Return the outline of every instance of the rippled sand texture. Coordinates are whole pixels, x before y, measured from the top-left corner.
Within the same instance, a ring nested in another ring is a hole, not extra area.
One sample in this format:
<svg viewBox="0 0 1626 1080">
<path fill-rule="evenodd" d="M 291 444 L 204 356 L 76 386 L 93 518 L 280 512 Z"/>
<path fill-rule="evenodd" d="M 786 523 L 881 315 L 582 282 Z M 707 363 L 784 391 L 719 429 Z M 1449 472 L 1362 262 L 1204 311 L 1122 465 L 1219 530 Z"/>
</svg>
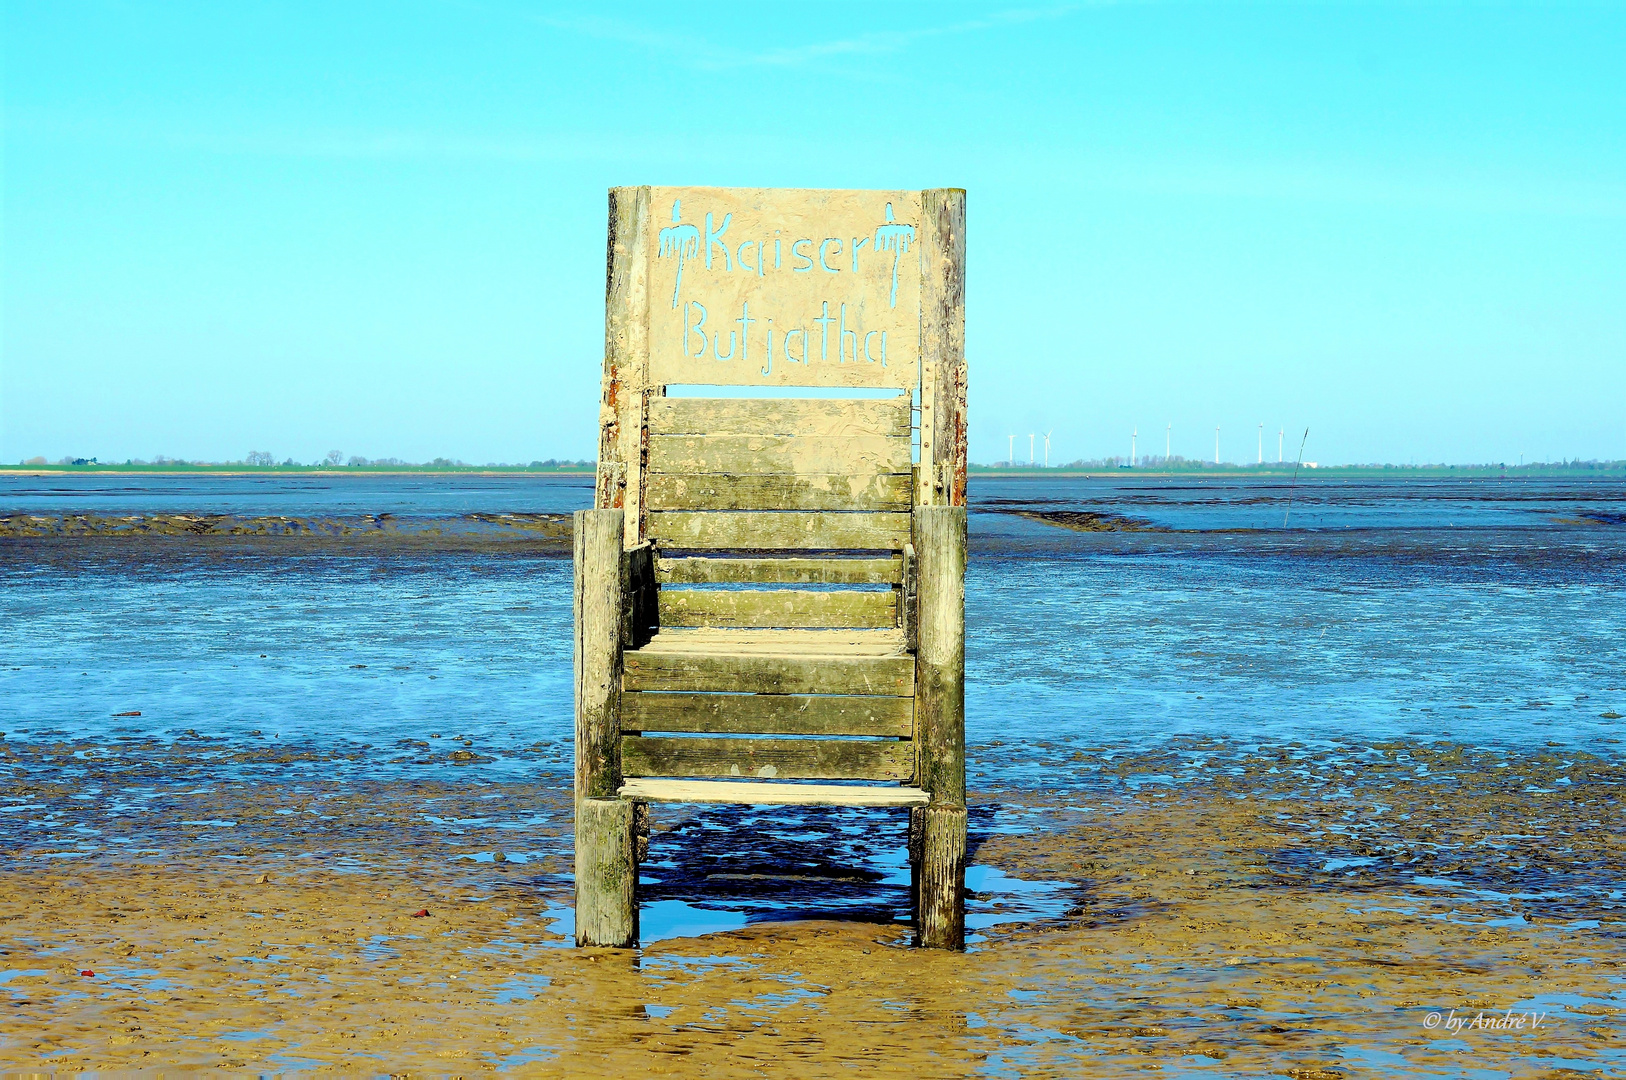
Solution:
<svg viewBox="0 0 1626 1080">
<path fill-rule="evenodd" d="M 13 1068 L 323 1068 L 434 1072 L 520 1067 L 544 1075 L 808 1075 L 1024 1075 L 1118 1075 L 1160 1069 L 1184 1075 L 1403 1076 L 1560 1076 L 1626 1068 L 1618 803 L 1626 768 L 1581 752 L 1529 753 L 1391 744 L 1338 753 L 1181 740 L 1150 756 L 1081 752 L 1072 766 L 1085 780 L 1065 796 L 985 790 L 973 809 L 972 861 L 1024 880 L 1063 885 L 1065 914 L 989 927 L 965 957 L 908 949 L 897 887 L 868 878 L 869 906 L 818 908 L 828 887 L 812 875 L 796 887 L 809 921 L 756 923 L 738 931 L 655 942 L 636 953 L 572 950 L 554 930 L 568 903 L 568 790 L 480 780 L 476 764 L 454 781 L 210 782 L 206 751 L 128 753 L 76 744 L 4 745 L 12 776 L 43 778 L 54 761 L 88 762 L 78 777 L 11 784 L 0 799 L 42 827 L 7 826 L 21 856 L 4 871 L 0 929 L 0 1064 Z M 706 873 L 708 854 L 736 869 L 766 851 L 781 869 L 863 859 L 865 843 L 902 843 L 891 816 L 862 818 L 878 827 L 826 833 L 816 812 L 723 832 L 739 815 L 726 808 L 658 809 L 646 902 L 677 894 L 698 905 L 726 904 L 743 890 L 742 875 Z M 120 822 L 129 853 L 53 860 L 69 832 Z M 1445 1019 L 1512 1010 L 1546 1015 L 1539 1029 L 1444 1031 Z M 107 795 L 115 790 L 145 790 L 147 812 L 133 817 Z M 1181 765 L 1205 754 L 1206 777 L 1180 780 Z M 1126 793 L 1122 780 L 1174 776 Z"/>
</svg>

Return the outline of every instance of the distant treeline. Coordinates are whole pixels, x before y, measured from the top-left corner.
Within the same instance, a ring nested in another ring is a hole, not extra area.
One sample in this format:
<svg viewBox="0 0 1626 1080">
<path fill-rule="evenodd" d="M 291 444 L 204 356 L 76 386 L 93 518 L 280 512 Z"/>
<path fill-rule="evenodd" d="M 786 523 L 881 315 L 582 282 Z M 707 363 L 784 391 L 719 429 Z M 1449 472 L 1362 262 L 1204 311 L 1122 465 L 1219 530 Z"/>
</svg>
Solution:
<svg viewBox="0 0 1626 1080">
<path fill-rule="evenodd" d="M 1175 456 L 1168 458 L 1147 455 L 1131 466 L 1128 456 L 1082 459 L 1046 467 L 1035 464 L 1001 462 L 968 466 L 972 473 L 1070 473 L 1136 469 L 1155 472 L 1224 473 L 1250 474 L 1290 472 L 1298 468 L 1325 473 L 1491 473 L 1524 474 L 1577 473 L 1626 474 L 1626 460 L 1575 459 L 1556 462 L 1457 464 L 1404 464 L 1378 463 L 1329 466 L 1313 462 L 1219 463 Z M 96 458 L 65 457 L 51 461 L 40 455 L 0 469 L 160 470 L 236 471 L 264 469 L 270 471 L 491 471 L 593 471 L 596 466 L 591 459 L 555 459 L 477 464 L 440 456 L 425 462 L 412 462 L 393 457 L 372 459 L 333 451 L 318 460 L 306 463 L 288 457 L 279 462 L 269 451 L 251 451 L 243 460 L 215 462 L 156 456 L 152 459 L 127 459 L 122 462 L 102 462 Z"/>
<path fill-rule="evenodd" d="M 534 460 L 527 463 L 492 462 L 482 465 L 440 456 L 426 462 L 410 462 L 395 457 L 370 459 L 357 455 L 346 456 L 338 451 L 331 451 L 321 459 L 306 464 L 289 457 L 279 462 L 267 451 L 252 451 L 241 461 L 215 461 L 188 460 L 159 455 L 151 459 L 127 459 L 122 462 L 102 462 L 96 458 L 64 457 L 54 461 L 38 456 L 18 462 L 18 468 L 76 468 L 96 470 L 153 469 L 173 470 L 177 469 L 226 471 L 250 469 L 285 470 L 320 470 L 349 469 L 382 471 L 513 470 L 535 471 L 558 470 L 578 471 L 595 469 L 594 461 L 560 459 Z"/>
<path fill-rule="evenodd" d="M 1224 472 L 1247 473 L 1291 471 L 1296 468 L 1313 469 L 1320 473 L 1342 471 L 1417 472 L 1486 471 L 1516 473 L 1582 472 L 1611 473 L 1626 472 L 1626 460 L 1575 459 L 1553 462 L 1452 464 L 1440 463 L 1399 464 L 1387 463 L 1349 464 L 1332 466 L 1311 462 L 1220 463 L 1176 456 L 1168 457 L 1147 455 L 1132 464 L 1127 456 L 1081 459 L 1048 467 L 1022 462 L 1012 463 L 1000 462 L 969 466 L 973 472 L 1074 472 L 1139 469 L 1162 472 Z"/>
</svg>

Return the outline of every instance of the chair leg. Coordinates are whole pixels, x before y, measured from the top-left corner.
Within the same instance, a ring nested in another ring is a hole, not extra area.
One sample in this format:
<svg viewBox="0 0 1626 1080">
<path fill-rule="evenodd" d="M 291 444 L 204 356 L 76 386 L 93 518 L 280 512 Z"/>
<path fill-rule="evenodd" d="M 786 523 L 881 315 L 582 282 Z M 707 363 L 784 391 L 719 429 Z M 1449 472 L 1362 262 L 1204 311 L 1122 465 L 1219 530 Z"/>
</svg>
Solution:
<svg viewBox="0 0 1626 1080">
<path fill-rule="evenodd" d="M 910 874 L 910 924 L 918 940 L 920 929 L 921 893 L 921 864 L 923 848 L 924 822 L 924 807 L 910 807 L 909 815 L 907 851 Z"/>
<path fill-rule="evenodd" d="M 578 801 L 575 828 L 575 929 L 577 946 L 636 947 L 638 940 L 637 869 L 634 803 L 617 798 L 589 798 Z"/>
<path fill-rule="evenodd" d="M 920 944 L 925 947 L 958 950 L 964 949 L 964 878 L 967 832 L 967 811 L 963 808 L 927 806 L 923 811 L 922 849 L 918 870 L 918 920 Z"/>
</svg>

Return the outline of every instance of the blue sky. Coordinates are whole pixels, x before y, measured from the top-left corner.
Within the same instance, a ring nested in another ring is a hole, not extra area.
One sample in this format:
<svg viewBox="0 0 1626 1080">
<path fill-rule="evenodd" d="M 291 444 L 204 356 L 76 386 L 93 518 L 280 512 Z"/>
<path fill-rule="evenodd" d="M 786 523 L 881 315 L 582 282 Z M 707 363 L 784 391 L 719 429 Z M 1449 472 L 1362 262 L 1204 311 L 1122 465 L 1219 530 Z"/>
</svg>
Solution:
<svg viewBox="0 0 1626 1080">
<path fill-rule="evenodd" d="M 253 448 L 308 461 L 325 453 L 502 461 L 592 456 L 602 337 L 605 189 L 619 183 L 967 189 L 972 459 L 1003 460 L 1009 435 L 1054 429 L 1051 460 L 1127 453 L 1133 428 L 1148 451 L 1210 457 L 1218 425 L 1223 459 L 1253 461 L 1258 430 L 1311 431 L 1306 457 L 1324 462 L 1626 458 L 1626 6 L 1607 4 L 1095 4 L 1024 8 L 944 4 L 572 7 L 498 2 L 154 4 L 4 2 L 3 298 L 0 461 L 34 455 L 238 459 Z"/>
</svg>

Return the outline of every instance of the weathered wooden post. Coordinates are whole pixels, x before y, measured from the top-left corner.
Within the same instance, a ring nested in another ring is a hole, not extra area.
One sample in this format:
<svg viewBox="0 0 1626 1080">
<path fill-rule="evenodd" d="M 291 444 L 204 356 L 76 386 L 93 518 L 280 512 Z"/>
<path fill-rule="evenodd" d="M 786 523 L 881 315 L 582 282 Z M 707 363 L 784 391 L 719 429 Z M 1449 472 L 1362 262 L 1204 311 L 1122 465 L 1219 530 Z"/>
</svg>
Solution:
<svg viewBox="0 0 1626 1080">
<path fill-rule="evenodd" d="M 919 645 L 917 654 L 916 715 L 921 787 L 930 792 L 930 804 L 922 810 L 918 863 L 918 923 L 921 943 L 928 947 L 959 949 L 964 945 L 964 911 L 963 884 L 967 826 L 964 747 L 964 581 L 968 515 L 964 506 L 921 506 L 916 509 L 915 542 L 918 563 Z"/>
<path fill-rule="evenodd" d="M 578 510 L 574 516 L 575 624 L 575 843 L 576 941 L 578 945 L 633 946 L 637 940 L 636 872 L 632 804 L 615 798 L 620 785 L 619 718 L 623 622 L 623 512 L 619 509 Z"/>
<path fill-rule="evenodd" d="M 575 909 L 577 945 L 591 946 L 634 947 L 638 941 L 637 873 L 634 828 L 635 804 L 627 799 L 594 797 L 581 800 L 576 804 Z"/>
</svg>

